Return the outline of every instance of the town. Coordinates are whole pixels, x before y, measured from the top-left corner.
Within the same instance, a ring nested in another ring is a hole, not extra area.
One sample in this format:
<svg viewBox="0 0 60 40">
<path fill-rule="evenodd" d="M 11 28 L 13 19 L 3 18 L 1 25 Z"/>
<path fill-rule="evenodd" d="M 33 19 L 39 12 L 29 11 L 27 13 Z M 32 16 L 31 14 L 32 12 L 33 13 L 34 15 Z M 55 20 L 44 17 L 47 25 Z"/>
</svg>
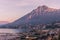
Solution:
<svg viewBox="0 0 60 40">
<path fill-rule="evenodd" d="M 55 23 L 44 25 L 40 25 L 40 28 L 42 26 L 42 29 L 41 29 L 37 26 L 36 28 L 32 28 L 32 30 L 28 31 L 30 32 L 22 33 L 21 37 L 20 35 L 20 40 L 60 40 L 60 23 L 58 22 Z"/>
</svg>

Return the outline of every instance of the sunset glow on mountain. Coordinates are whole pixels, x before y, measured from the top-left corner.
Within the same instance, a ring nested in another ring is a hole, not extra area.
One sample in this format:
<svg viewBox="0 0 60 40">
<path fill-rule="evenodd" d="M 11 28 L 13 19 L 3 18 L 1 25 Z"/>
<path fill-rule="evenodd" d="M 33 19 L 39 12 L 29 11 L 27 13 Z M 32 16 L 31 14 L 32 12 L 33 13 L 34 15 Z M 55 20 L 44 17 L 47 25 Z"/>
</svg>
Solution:
<svg viewBox="0 0 60 40">
<path fill-rule="evenodd" d="M 47 5 L 49 7 L 53 8 L 60 9 L 60 0 L 0 0 L 0 21 L 7 21 L 11 22 L 16 20 L 16 19 L 20 18 L 30 12 L 34 9 L 41 5 Z M 50 10 L 51 10 L 51 9 L 50 8 Z"/>
</svg>

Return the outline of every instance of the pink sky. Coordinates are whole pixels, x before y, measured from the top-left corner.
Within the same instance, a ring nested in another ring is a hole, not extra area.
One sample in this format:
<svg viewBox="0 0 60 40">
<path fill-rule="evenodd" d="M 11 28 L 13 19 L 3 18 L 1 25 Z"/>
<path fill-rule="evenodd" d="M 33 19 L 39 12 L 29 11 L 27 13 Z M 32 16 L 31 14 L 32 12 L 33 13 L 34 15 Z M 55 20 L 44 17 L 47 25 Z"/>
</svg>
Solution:
<svg viewBox="0 0 60 40">
<path fill-rule="evenodd" d="M 19 18 L 20 18 L 30 12 L 34 9 L 41 5 L 46 5 L 53 8 L 60 8 L 60 0 L 0 0 L 0 21 L 7 21 L 11 22 Z"/>
</svg>

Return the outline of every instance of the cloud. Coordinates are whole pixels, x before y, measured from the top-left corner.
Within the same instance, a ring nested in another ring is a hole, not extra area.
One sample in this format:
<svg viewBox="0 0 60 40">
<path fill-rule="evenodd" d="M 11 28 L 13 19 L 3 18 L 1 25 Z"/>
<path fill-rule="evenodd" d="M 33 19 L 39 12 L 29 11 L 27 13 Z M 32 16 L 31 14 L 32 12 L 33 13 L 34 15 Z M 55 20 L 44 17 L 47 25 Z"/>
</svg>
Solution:
<svg viewBox="0 0 60 40">
<path fill-rule="evenodd" d="M 50 7 L 54 7 L 53 8 L 55 7 L 60 8 L 60 0 L 0 0 L 0 14 L 1 12 L 0 18 L 3 17 L 8 18 L 4 16 L 7 16 L 5 15 L 6 13 L 9 19 L 11 16 L 12 20 L 14 18 L 16 18 L 16 16 L 20 17 L 25 15 L 26 14 L 30 12 L 37 7 L 41 5 L 46 5 Z M 4 15 L 3 16 L 3 14 L 4 14 Z"/>
<path fill-rule="evenodd" d="M 15 6 L 20 6 L 21 7 L 31 5 L 29 3 L 25 2 L 20 2 L 15 4 L 17 5 Z"/>
<path fill-rule="evenodd" d="M 17 4 L 16 2 L 16 6 L 21 6 L 19 7 L 27 6 L 31 6 L 38 5 L 40 3 L 39 0 L 21 0 L 23 1 L 19 1 Z"/>
</svg>

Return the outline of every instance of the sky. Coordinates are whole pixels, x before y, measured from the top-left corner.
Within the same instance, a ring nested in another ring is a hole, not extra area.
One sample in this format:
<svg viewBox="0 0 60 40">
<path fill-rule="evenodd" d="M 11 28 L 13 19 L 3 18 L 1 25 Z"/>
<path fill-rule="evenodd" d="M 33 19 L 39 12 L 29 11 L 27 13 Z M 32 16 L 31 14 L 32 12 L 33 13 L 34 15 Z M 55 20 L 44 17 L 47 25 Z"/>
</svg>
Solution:
<svg viewBox="0 0 60 40">
<path fill-rule="evenodd" d="M 5 21 L 12 22 L 18 19 L 19 18 L 20 18 L 30 12 L 34 9 L 35 9 L 39 6 L 43 5 L 47 5 L 49 7 L 60 9 L 60 0 L 0 0 L 0 21 Z"/>
</svg>

